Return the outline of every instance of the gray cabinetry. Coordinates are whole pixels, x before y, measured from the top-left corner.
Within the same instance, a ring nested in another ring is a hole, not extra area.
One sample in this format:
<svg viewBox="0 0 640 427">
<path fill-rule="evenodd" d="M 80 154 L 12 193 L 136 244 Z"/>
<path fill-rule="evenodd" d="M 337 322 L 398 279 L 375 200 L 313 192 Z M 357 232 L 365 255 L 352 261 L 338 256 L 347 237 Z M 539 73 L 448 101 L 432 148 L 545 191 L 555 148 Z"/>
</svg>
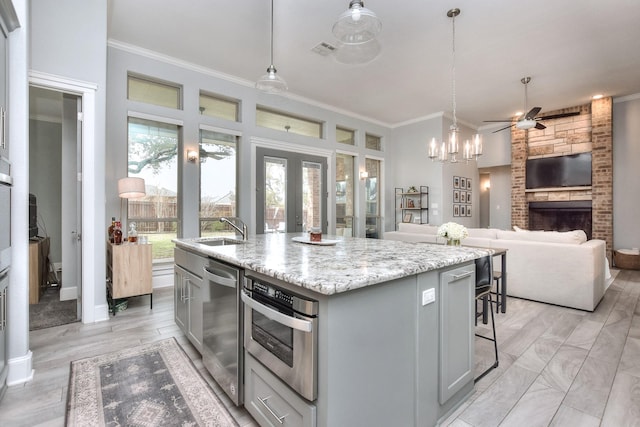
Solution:
<svg viewBox="0 0 640 427">
<path fill-rule="evenodd" d="M 11 0 L 0 0 L 0 156 L 8 157 L 9 144 L 7 139 L 8 131 L 6 128 L 7 122 L 6 109 L 8 98 L 8 39 L 7 41 L 8 34 L 19 26 L 18 18 Z"/>
<path fill-rule="evenodd" d="M 5 269 L 0 275 L 0 399 L 1 399 L 6 388 L 6 381 L 8 372 L 7 359 L 7 345 L 6 347 L 7 339 L 6 337 L 7 333 L 7 291 L 9 279 L 9 269 Z"/>
<path fill-rule="evenodd" d="M 473 381 L 474 353 L 474 328 L 475 264 L 443 272 L 440 277 L 440 287 L 441 291 L 439 317 L 440 326 L 439 347 L 439 404 L 444 404 L 460 390 Z"/>
<path fill-rule="evenodd" d="M 203 328 L 203 309 L 202 290 L 203 284 L 202 273 L 206 264 L 208 263 L 208 258 L 202 257 L 175 247 L 174 254 L 175 261 L 174 290 L 174 318 L 177 325 L 181 328 L 188 338 L 198 351 L 202 352 Z"/>
<path fill-rule="evenodd" d="M 245 352 L 245 407 L 260 426 L 277 426 L 314 427 L 316 423 L 316 407 L 303 399 L 258 362 L 249 354 Z"/>
</svg>

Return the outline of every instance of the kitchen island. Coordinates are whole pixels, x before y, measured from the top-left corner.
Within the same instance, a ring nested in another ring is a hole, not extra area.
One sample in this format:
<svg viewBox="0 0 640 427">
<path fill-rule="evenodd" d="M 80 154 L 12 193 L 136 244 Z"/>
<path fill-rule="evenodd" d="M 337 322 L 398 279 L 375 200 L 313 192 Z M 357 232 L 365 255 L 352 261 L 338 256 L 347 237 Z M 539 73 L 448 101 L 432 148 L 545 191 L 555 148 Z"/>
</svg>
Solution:
<svg viewBox="0 0 640 427">
<path fill-rule="evenodd" d="M 473 390 L 474 277 L 475 271 L 473 260 L 492 253 L 485 249 L 365 239 L 324 236 L 323 240 L 335 240 L 335 245 L 317 245 L 295 242 L 304 234 L 268 234 L 255 236 L 240 244 L 209 246 L 201 239 L 175 239 L 178 248 L 241 267 L 249 281 L 268 283 L 317 302 L 315 368 L 314 376 L 316 389 L 313 398 L 303 398 L 246 351 L 244 357 L 244 404 L 260 425 L 357 426 L 434 426 L 466 399 Z"/>
</svg>

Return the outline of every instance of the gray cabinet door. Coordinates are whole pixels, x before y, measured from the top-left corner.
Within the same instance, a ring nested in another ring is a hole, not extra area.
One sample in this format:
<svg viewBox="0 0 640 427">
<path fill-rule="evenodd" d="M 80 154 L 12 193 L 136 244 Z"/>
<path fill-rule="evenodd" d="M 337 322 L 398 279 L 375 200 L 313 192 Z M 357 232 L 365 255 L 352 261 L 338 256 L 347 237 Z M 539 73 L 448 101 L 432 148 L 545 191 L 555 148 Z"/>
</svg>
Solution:
<svg viewBox="0 0 640 427">
<path fill-rule="evenodd" d="M 440 302 L 440 333 L 439 340 L 440 346 L 439 369 L 439 401 L 442 405 L 466 385 L 473 380 L 474 354 L 474 329 L 475 265 L 471 264 L 466 266 L 443 272 L 440 278 L 441 295 Z"/>
<path fill-rule="evenodd" d="M 188 313 L 187 298 L 187 292 L 185 284 L 186 279 L 184 274 L 176 265 L 174 276 L 174 319 L 176 323 L 184 333 L 187 333 L 187 317 Z"/>
<path fill-rule="evenodd" d="M 202 287 L 203 283 L 202 279 L 196 276 L 189 274 L 187 278 L 188 296 L 188 338 L 201 354 L 202 352 L 203 330 L 203 308 Z"/>
</svg>

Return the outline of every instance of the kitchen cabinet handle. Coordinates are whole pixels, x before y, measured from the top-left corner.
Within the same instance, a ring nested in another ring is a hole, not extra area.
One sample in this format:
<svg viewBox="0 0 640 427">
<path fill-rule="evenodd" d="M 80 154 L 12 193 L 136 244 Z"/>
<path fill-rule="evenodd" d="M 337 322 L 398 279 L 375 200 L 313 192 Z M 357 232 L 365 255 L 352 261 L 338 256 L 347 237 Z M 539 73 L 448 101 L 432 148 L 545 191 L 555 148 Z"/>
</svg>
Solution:
<svg viewBox="0 0 640 427">
<path fill-rule="evenodd" d="M 235 289 L 237 284 L 236 278 L 231 276 L 231 274 L 227 277 L 221 276 L 210 270 L 206 267 L 203 267 L 203 273 L 205 278 L 213 283 L 228 287 Z"/>
<path fill-rule="evenodd" d="M 313 327 L 312 322 L 296 318 L 283 314 L 256 301 L 243 290 L 241 297 L 242 301 L 250 308 L 262 314 L 268 318 L 285 326 L 307 333 L 312 332 Z"/>
<path fill-rule="evenodd" d="M 453 275 L 451 282 L 457 281 L 465 278 L 470 276 L 475 272 L 471 271 L 468 271 L 461 274 L 455 275 Z"/>
<path fill-rule="evenodd" d="M 264 398 L 257 396 L 258 399 L 267 410 L 280 424 L 284 424 L 284 420 L 288 414 L 283 416 L 279 416 L 271 409 L 267 403 L 267 400 L 272 396 L 268 396 Z"/>
</svg>

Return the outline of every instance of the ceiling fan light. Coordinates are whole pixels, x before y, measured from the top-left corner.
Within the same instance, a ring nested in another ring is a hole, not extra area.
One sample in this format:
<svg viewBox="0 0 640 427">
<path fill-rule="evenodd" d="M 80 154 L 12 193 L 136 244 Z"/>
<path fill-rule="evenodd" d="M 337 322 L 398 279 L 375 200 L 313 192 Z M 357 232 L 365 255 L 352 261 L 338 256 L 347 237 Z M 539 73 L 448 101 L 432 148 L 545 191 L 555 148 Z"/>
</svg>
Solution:
<svg viewBox="0 0 640 427">
<path fill-rule="evenodd" d="M 531 119 L 525 119 L 518 121 L 516 124 L 516 128 L 517 128 L 521 130 L 527 130 L 535 127 L 537 122 L 535 120 Z"/>
<path fill-rule="evenodd" d="M 285 80 L 277 75 L 277 71 L 273 65 L 270 65 L 268 69 L 266 74 L 260 77 L 256 83 L 256 88 L 262 91 L 273 94 L 280 93 L 286 91 L 288 88 Z"/>
<path fill-rule="evenodd" d="M 382 24 L 380 20 L 374 12 L 364 7 L 364 2 L 359 0 L 354 0 L 350 2 L 349 9 L 340 14 L 332 29 L 334 36 L 341 42 L 345 44 L 359 44 L 364 43 L 373 39 L 379 34 Z"/>
</svg>

